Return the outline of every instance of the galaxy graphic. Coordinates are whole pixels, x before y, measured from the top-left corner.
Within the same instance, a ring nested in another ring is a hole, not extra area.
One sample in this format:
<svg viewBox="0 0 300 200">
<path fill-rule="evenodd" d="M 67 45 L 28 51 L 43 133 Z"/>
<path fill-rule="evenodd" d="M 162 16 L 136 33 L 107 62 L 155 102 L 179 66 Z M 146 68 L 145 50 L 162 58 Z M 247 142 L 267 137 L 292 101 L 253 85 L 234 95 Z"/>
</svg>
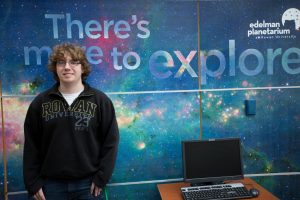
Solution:
<svg viewBox="0 0 300 200">
<path fill-rule="evenodd" d="M 135 0 L 117 1 L 113 0 L 95 1 L 17 1 L 0 1 L 0 76 L 2 83 L 3 99 L 4 133 L 0 130 L 5 139 L 8 195 L 10 200 L 22 200 L 28 198 L 23 184 L 22 161 L 24 139 L 23 124 L 28 107 L 35 96 L 56 83 L 47 69 L 48 56 L 53 46 L 62 42 L 70 42 L 79 44 L 86 49 L 87 56 L 92 66 L 92 72 L 86 81 L 92 86 L 106 93 L 111 99 L 115 107 L 120 133 L 120 145 L 114 173 L 105 190 L 105 194 L 109 200 L 161 199 L 156 184 L 163 180 L 177 180 L 183 178 L 181 142 L 185 140 L 236 137 L 241 138 L 244 173 L 252 178 L 282 200 L 300 200 L 300 133 L 300 86 L 299 72 L 300 42 L 299 19 L 293 17 L 300 8 L 300 2 L 291 0 L 283 1 L 275 0 L 245 0 L 242 5 L 239 0 L 184 1 L 176 0 L 154 1 L 147 0 L 142 2 Z M 1 139 L 0 146 L 0 199 L 4 199 L 4 177 L 3 144 Z M 245 115 L 245 100 L 256 100 L 256 115 Z"/>
</svg>

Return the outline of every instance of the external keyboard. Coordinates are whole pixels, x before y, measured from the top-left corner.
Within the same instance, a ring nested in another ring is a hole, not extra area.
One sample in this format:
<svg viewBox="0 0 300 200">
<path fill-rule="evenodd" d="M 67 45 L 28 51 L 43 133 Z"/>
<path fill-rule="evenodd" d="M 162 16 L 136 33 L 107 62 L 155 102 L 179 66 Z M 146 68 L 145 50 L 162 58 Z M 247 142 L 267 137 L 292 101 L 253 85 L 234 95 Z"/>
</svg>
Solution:
<svg viewBox="0 0 300 200">
<path fill-rule="evenodd" d="M 250 198 L 252 197 L 249 192 L 242 183 L 232 183 L 230 184 L 221 184 L 217 185 L 201 186 L 195 186 L 185 187 L 181 188 L 181 191 L 185 200 L 222 200 L 237 199 Z"/>
</svg>

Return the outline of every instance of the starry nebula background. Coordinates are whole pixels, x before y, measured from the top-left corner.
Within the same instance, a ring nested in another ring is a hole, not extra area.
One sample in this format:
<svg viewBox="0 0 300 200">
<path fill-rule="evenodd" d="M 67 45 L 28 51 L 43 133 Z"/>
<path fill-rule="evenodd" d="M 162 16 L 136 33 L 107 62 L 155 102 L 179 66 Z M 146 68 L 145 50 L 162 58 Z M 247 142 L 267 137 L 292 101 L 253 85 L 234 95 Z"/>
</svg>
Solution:
<svg viewBox="0 0 300 200">
<path fill-rule="evenodd" d="M 300 2 L 289 0 L 285 1 L 263 0 L 246 0 L 241 4 L 239 0 L 209 1 L 138 1 L 134 0 L 122 1 L 31 1 L 18 1 L 0 1 L 0 76 L 2 81 L 7 169 L 9 199 L 26 199 L 22 173 L 23 124 L 27 109 L 34 96 L 54 84 L 52 76 L 47 70 L 47 50 L 62 42 L 74 42 L 83 46 L 94 55 L 90 58 L 95 61 L 101 58 L 101 63 L 92 64 L 92 73 L 86 82 L 110 95 L 115 107 L 121 136 L 119 152 L 114 173 L 107 189 L 108 199 L 160 199 L 155 181 L 182 178 L 181 140 L 233 137 L 240 137 L 242 142 L 244 174 L 258 174 L 300 172 L 300 120 L 299 65 L 300 31 L 295 30 L 293 21 L 282 24 L 283 13 L 290 8 L 300 9 Z M 282 200 L 300 200 L 300 182 L 299 175 L 279 176 L 253 176 L 253 178 Z M 281 23 L 279 29 L 288 29 L 292 32 L 286 35 L 248 36 L 250 23 L 263 22 Z M 256 99 L 256 115 L 251 116 L 245 115 L 244 99 Z M 1 199 L 3 199 L 3 145 L 1 140 L 0 145 L 0 169 Z M 40 55 L 40 63 L 32 50 L 26 59 L 25 50 L 28 46 L 46 50 Z M 121 31 L 119 36 L 113 26 L 118 23 L 127 23 L 131 29 Z M 87 31 L 88 23 L 101 24 L 101 31 Z M 292 73 L 287 73 L 283 65 L 291 59 L 295 59 L 295 63 L 289 63 Z M 114 59 L 112 53 L 115 48 L 119 56 Z M 296 50 L 287 57 L 283 56 L 287 51 Z M 200 116 L 202 116 L 202 135 L 200 135 Z M 103 56 L 96 55 L 98 49 L 102 50 Z M 104 28 L 105 23 L 111 24 L 106 31 Z M 140 61 L 139 66 L 137 58 L 131 55 L 138 55 Z M 56 15 L 56 21 L 48 18 Z M 102 36 L 91 38 L 98 33 Z M 156 65 L 153 60 L 161 65 Z"/>
</svg>

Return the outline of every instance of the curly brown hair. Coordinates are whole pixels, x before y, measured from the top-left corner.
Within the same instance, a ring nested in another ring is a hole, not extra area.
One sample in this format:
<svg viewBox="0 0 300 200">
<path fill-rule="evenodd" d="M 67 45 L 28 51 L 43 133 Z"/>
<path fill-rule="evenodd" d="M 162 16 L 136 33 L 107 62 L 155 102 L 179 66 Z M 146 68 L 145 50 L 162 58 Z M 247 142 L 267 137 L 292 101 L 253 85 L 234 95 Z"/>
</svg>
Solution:
<svg viewBox="0 0 300 200">
<path fill-rule="evenodd" d="M 59 80 L 56 69 L 57 61 L 61 60 L 65 60 L 65 54 L 69 54 L 72 59 L 78 61 L 80 61 L 80 63 L 82 67 L 82 80 L 86 80 L 91 71 L 91 67 L 86 57 L 84 50 L 79 46 L 75 44 L 69 43 L 64 43 L 54 46 L 53 50 L 50 56 L 48 66 L 48 70 L 53 73 L 55 81 L 59 81 Z"/>
</svg>

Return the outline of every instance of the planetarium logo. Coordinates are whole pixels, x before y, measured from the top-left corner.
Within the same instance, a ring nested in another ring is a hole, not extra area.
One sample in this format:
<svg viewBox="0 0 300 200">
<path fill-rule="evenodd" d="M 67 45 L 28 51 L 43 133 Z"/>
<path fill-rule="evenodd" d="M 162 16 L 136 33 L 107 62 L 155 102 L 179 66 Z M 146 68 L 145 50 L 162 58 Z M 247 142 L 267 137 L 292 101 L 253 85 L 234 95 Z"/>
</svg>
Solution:
<svg viewBox="0 0 300 200">
<path fill-rule="evenodd" d="M 295 30 L 300 31 L 300 10 L 299 10 L 295 8 L 291 8 L 287 10 L 283 13 L 282 18 L 282 23 L 284 27 L 285 23 L 290 21 L 294 23 L 295 25 Z"/>
<path fill-rule="evenodd" d="M 300 10 L 299 10 L 295 8 L 291 8 L 286 10 L 283 14 L 281 19 L 281 23 L 278 21 L 268 21 L 264 19 L 257 20 L 253 22 L 249 23 L 249 28 L 247 32 L 247 34 L 248 38 L 263 39 L 296 39 L 296 32 L 300 32 Z"/>
</svg>

